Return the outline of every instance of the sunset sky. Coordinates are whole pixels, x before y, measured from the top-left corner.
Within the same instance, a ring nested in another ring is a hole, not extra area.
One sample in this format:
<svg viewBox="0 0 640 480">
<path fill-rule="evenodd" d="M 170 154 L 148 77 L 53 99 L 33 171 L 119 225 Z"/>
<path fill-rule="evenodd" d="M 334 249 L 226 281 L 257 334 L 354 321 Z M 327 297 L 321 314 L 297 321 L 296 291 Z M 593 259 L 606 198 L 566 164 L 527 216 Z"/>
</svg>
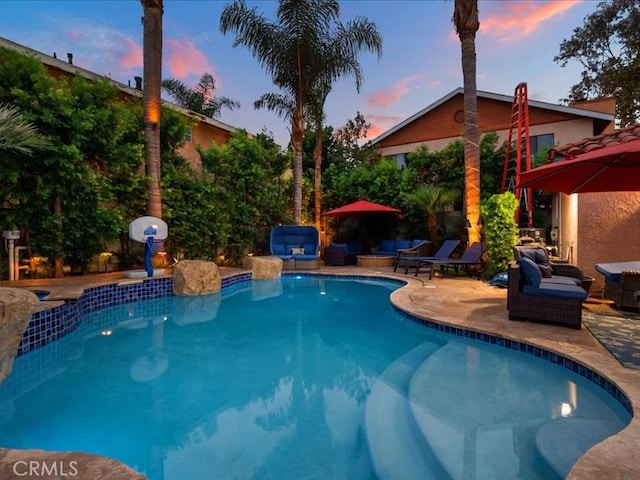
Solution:
<svg viewBox="0 0 640 480">
<path fill-rule="evenodd" d="M 380 61 L 372 54 L 364 53 L 359 57 L 364 73 L 364 83 L 360 93 L 356 92 L 354 79 L 348 77 L 335 85 L 326 103 L 327 123 L 337 129 L 361 112 L 372 126 L 367 139 L 374 138 L 462 85 L 461 48 L 451 20 L 454 6 L 453 0 L 341 0 L 341 20 L 345 22 L 363 16 L 376 23 L 383 37 L 383 53 Z M 580 66 L 576 61 L 563 68 L 552 59 L 558 54 L 560 42 L 571 37 L 572 30 L 583 25 L 585 16 L 595 11 L 599 2 L 592 0 L 496 0 L 479 0 L 480 30 L 476 39 L 478 89 L 512 96 L 517 83 L 527 82 L 530 99 L 556 103 L 567 95 L 571 86 L 580 80 Z M 1 0 L 0 5 L 0 36 L 44 53 L 66 60 L 68 52 L 72 52 L 75 64 L 123 83 L 134 82 L 134 76 L 142 76 L 142 6 L 138 0 L 42 0 Z M 240 101 L 240 110 L 223 109 L 220 121 L 253 133 L 270 132 L 285 147 L 289 139 L 289 124 L 267 110 L 254 110 L 253 103 L 261 94 L 277 91 L 246 48 L 232 48 L 233 35 L 221 35 L 219 28 L 220 14 L 228 0 L 164 0 L 163 78 L 176 78 L 193 87 L 205 71 L 216 79 L 216 95 Z M 246 2 L 271 20 L 275 20 L 276 1 L 263 0 Z"/>
</svg>

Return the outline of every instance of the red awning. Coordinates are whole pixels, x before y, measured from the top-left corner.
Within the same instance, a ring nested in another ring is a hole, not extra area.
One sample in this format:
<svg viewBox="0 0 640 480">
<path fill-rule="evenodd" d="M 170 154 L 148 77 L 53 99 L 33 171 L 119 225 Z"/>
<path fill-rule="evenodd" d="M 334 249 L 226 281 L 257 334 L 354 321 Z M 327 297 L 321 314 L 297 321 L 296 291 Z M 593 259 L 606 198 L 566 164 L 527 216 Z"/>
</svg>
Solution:
<svg viewBox="0 0 640 480">
<path fill-rule="evenodd" d="M 325 216 L 336 217 L 351 217 L 372 214 L 393 214 L 397 215 L 402 213 L 401 210 L 392 207 L 371 202 L 364 200 L 360 200 L 329 211 L 324 213 Z"/>
</svg>

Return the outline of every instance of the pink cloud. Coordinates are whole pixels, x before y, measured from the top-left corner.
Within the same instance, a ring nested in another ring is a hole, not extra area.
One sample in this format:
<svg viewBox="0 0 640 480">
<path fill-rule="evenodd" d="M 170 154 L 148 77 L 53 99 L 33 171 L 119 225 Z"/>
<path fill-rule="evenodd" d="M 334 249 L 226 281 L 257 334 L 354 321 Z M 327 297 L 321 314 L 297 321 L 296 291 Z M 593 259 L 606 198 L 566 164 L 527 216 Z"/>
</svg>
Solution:
<svg viewBox="0 0 640 480">
<path fill-rule="evenodd" d="M 497 37 L 500 42 L 508 42 L 518 38 L 526 37 L 544 27 L 546 23 L 582 2 L 584 0 L 554 0 L 546 2 L 528 0 L 524 1 L 498 2 L 501 10 L 484 15 L 480 9 L 480 32 L 488 36 Z"/>
<path fill-rule="evenodd" d="M 382 108 L 396 102 L 410 91 L 409 84 L 421 79 L 423 75 L 415 75 L 406 77 L 393 84 L 392 87 L 368 94 L 366 98 L 366 104 L 371 107 Z"/>
<path fill-rule="evenodd" d="M 406 116 L 396 115 L 366 115 L 366 122 L 372 124 L 367 133 L 367 140 L 371 140 L 374 139 L 395 125 L 406 119 Z"/>
<path fill-rule="evenodd" d="M 129 38 L 123 39 L 125 46 L 124 50 L 120 52 L 117 59 L 120 66 L 126 70 L 143 66 L 143 49 L 135 42 Z"/>
<path fill-rule="evenodd" d="M 170 77 L 185 81 L 192 77 L 200 78 L 202 74 L 206 73 L 214 74 L 214 68 L 209 62 L 205 54 L 198 50 L 194 43 L 190 41 L 180 40 L 165 40 L 165 44 L 164 65 L 170 74 Z"/>
</svg>

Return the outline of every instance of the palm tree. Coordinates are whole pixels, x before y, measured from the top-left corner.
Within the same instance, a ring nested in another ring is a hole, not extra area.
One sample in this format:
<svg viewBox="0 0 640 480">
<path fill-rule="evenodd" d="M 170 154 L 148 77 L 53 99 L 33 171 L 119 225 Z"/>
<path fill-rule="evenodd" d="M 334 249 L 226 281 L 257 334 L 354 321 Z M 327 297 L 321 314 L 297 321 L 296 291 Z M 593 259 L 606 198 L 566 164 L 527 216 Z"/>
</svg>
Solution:
<svg viewBox="0 0 640 480">
<path fill-rule="evenodd" d="M 434 245 L 437 244 L 437 226 L 438 228 L 437 216 L 444 211 L 447 206 L 451 204 L 459 198 L 459 192 L 455 190 L 448 190 L 438 186 L 428 185 L 421 185 L 413 193 L 406 193 L 402 196 L 406 202 L 413 205 L 422 211 L 427 215 L 427 221 L 429 232 L 429 239 Z"/>
<path fill-rule="evenodd" d="M 478 0 L 455 0 L 453 20 L 456 30 L 461 42 L 464 98 L 464 133 L 465 194 L 464 199 L 465 211 L 468 222 L 472 227 L 468 229 L 468 238 L 469 244 L 481 240 L 481 234 L 478 224 L 480 213 L 480 171 L 479 144 L 480 136 L 477 118 L 476 56 L 475 35 L 479 28 Z"/>
<path fill-rule="evenodd" d="M 7 104 L 0 104 L 0 152 L 31 154 L 34 150 L 46 148 L 48 144 L 47 140 L 39 135 L 36 127 L 32 124 L 27 122 L 18 108 Z"/>
<path fill-rule="evenodd" d="M 319 83 L 329 85 L 334 81 L 346 75 L 354 75 L 358 91 L 362 82 L 362 72 L 357 60 L 357 53 L 364 48 L 381 55 L 382 39 L 374 24 L 363 17 L 344 25 L 339 22 L 340 7 L 337 0 L 279 0 L 277 12 L 277 23 L 271 23 L 257 12 L 256 8 L 249 9 L 244 0 L 234 0 L 233 4 L 226 6 L 221 15 L 220 28 L 223 33 L 232 32 L 236 34 L 234 46 L 242 45 L 248 48 L 272 77 L 274 84 L 295 99 L 295 107 L 291 117 L 291 139 L 294 152 L 294 219 L 296 224 L 300 223 L 302 199 L 302 155 L 305 124 L 305 110 L 314 89 Z"/>
<path fill-rule="evenodd" d="M 145 140 L 145 155 L 146 173 L 149 179 L 149 194 L 146 211 L 147 215 L 162 218 L 162 207 L 160 181 L 161 177 L 160 170 L 161 166 L 160 151 L 161 90 L 162 62 L 162 28 L 163 0 L 140 0 L 143 7 L 143 85 L 144 132 Z"/>
<path fill-rule="evenodd" d="M 321 232 L 321 215 L 322 193 L 321 185 L 322 171 L 322 156 L 324 133 L 323 125 L 325 117 L 324 112 L 324 105 L 331 88 L 329 85 L 318 85 L 311 96 L 311 100 L 308 107 L 310 120 L 315 131 L 315 143 L 313 155 L 314 157 L 314 220 L 316 228 Z"/>
<path fill-rule="evenodd" d="M 198 83 L 194 88 L 190 88 L 178 79 L 168 79 L 162 80 L 161 85 L 164 90 L 171 95 L 176 102 L 182 107 L 210 118 L 219 118 L 221 114 L 221 108 L 226 107 L 232 110 L 240 107 L 240 102 L 224 97 L 218 97 L 214 96 L 215 86 L 215 81 L 212 75 L 208 73 L 204 73 L 201 77 Z"/>
</svg>

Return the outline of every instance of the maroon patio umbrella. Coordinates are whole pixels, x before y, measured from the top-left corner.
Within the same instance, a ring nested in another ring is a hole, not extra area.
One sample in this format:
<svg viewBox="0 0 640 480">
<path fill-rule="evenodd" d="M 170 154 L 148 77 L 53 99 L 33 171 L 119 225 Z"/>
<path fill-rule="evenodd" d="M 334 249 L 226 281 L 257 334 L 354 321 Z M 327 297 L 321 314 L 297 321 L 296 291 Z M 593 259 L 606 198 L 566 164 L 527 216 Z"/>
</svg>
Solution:
<svg viewBox="0 0 640 480">
<path fill-rule="evenodd" d="M 626 191 L 640 191 L 640 139 L 635 139 L 630 141 L 612 146 L 608 146 L 582 154 L 577 155 L 521 173 L 518 187 L 539 189 L 553 192 L 576 193 Z"/>
<path fill-rule="evenodd" d="M 373 214 L 402 214 L 401 210 L 388 206 L 364 200 L 360 200 L 329 211 L 324 213 L 325 216 L 336 217 L 352 217 Z"/>
</svg>

